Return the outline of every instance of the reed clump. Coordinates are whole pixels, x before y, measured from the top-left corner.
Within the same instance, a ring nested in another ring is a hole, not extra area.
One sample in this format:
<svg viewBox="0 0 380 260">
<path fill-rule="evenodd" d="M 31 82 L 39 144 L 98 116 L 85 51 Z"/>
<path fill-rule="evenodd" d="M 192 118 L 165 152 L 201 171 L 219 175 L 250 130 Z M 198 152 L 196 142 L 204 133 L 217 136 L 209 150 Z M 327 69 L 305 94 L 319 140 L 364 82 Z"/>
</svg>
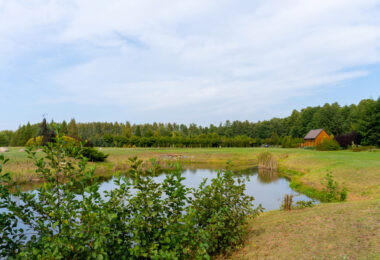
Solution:
<svg viewBox="0 0 380 260">
<path fill-rule="evenodd" d="M 285 194 L 284 197 L 282 207 L 282 209 L 290 211 L 292 209 L 293 199 L 294 195 L 290 194 Z"/>
<path fill-rule="evenodd" d="M 262 169 L 275 170 L 279 169 L 278 168 L 278 162 L 275 156 L 271 153 L 267 151 L 263 152 L 262 152 L 257 155 L 258 161 L 258 167 Z"/>
</svg>

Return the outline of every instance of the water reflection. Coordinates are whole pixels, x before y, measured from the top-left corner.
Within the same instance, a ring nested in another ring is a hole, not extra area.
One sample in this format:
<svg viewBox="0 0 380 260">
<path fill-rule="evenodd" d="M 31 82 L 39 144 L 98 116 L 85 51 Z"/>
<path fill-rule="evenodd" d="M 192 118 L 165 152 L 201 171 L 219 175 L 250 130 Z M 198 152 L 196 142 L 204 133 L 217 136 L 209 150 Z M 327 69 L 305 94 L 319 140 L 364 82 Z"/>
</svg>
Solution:
<svg viewBox="0 0 380 260">
<path fill-rule="evenodd" d="M 260 169 L 259 167 L 258 172 L 258 180 L 262 183 L 270 183 L 275 181 L 279 178 L 278 173 L 279 172 L 267 169 Z"/>
</svg>

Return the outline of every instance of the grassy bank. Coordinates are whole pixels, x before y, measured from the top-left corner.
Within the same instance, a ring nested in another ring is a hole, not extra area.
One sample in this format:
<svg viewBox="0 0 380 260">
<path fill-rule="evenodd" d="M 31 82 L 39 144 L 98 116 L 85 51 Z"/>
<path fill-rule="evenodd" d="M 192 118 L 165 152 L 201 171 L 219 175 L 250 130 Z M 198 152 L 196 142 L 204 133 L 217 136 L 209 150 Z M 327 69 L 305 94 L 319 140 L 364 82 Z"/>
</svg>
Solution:
<svg viewBox="0 0 380 260">
<path fill-rule="evenodd" d="M 272 148 L 268 149 L 260 148 L 221 148 L 165 149 L 145 149 L 141 148 L 133 149 L 109 148 L 105 148 L 102 150 L 110 155 L 108 161 L 104 166 L 123 169 L 126 165 L 127 158 L 133 156 L 138 156 L 142 159 L 155 158 L 160 162 L 174 160 L 178 160 L 188 167 L 201 167 L 218 169 L 224 167 L 226 163 L 229 159 L 236 168 L 252 167 L 257 165 L 257 155 L 264 150 L 268 150 L 276 156 L 279 162 L 281 172 L 292 179 L 292 183 L 298 190 L 311 193 L 320 190 L 325 186 L 321 184 L 327 172 L 330 172 L 339 183 L 347 187 L 349 191 L 348 200 L 375 199 L 380 199 L 380 152 L 361 152 L 341 151 L 323 152 L 299 149 L 288 149 Z"/>
<path fill-rule="evenodd" d="M 352 202 L 323 204 L 310 208 L 300 210 L 286 211 L 270 211 L 263 214 L 249 224 L 250 235 L 244 246 L 227 257 L 220 257 L 224 259 L 380 259 L 380 200 L 365 200 Z"/>
<path fill-rule="evenodd" d="M 113 148 L 105 148 L 101 150 L 109 155 L 106 163 L 96 163 L 99 175 L 110 175 L 116 170 L 125 171 L 128 167 L 128 158 L 134 156 L 144 160 L 151 158 L 156 158 L 158 162 L 164 165 L 169 161 L 180 161 L 186 167 L 219 169 L 225 167 L 227 161 L 231 161 L 236 169 L 257 166 L 257 154 L 265 150 L 271 151 L 278 159 L 281 172 L 292 179 L 292 185 L 297 189 L 310 195 L 317 192 L 323 188 L 322 182 L 326 173 L 330 172 L 339 183 L 347 187 L 349 192 L 347 200 L 380 199 L 380 152 L 361 152 L 341 151 L 323 152 L 299 149 L 261 148 L 191 148 L 186 149 L 176 148 L 166 148 L 162 149 L 152 148 L 137 148 L 133 149 Z M 11 159 L 5 169 L 15 173 L 14 177 L 17 182 L 31 183 L 37 181 L 39 177 L 35 175 L 33 164 L 26 156 L 26 152 L 19 152 L 20 148 L 10 148 L 10 152 L 6 153 L 7 157 Z"/>
</svg>

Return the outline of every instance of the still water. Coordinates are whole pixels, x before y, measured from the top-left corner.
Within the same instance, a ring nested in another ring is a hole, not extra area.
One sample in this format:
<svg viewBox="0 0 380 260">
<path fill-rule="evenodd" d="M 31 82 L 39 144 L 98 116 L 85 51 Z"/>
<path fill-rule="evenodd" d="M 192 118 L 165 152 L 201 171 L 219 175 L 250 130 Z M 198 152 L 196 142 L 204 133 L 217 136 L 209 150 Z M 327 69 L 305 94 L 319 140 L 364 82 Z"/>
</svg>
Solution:
<svg viewBox="0 0 380 260">
<path fill-rule="evenodd" d="M 256 167 L 235 173 L 247 179 L 246 180 L 246 194 L 255 197 L 254 204 L 256 206 L 260 204 L 264 207 L 265 211 L 279 209 L 281 206 L 283 198 L 285 194 L 293 194 L 294 196 L 293 201 L 296 202 L 301 200 L 310 201 L 311 199 L 305 195 L 293 191 L 289 186 L 289 181 L 285 178 L 279 177 L 277 173 L 268 171 L 259 170 Z M 182 183 L 189 188 L 197 188 L 206 177 L 209 183 L 211 179 L 217 177 L 217 171 L 208 169 L 187 169 L 182 172 L 182 176 L 186 178 Z M 115 186 L 112 178 L 102 183 L 100 187 L 100 191 L 111 190 L 116 187 Z M 165 173 L 153 178 L 155 181 L 159 183 L 165 179 Z"/>
</svg>

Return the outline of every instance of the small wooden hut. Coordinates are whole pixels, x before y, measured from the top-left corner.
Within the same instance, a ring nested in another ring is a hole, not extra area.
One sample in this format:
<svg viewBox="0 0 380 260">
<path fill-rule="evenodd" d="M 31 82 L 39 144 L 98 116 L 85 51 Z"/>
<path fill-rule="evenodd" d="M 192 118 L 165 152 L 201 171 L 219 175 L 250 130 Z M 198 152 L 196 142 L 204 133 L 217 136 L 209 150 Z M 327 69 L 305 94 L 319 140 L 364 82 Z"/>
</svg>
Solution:
<svg viewBox="0 0 380 260">
<path fill-rule="evenodd" d="M 301 145 L 302 147 L 315 146 L 322 142 L 325 139 L 330 139 L 330 137 L 326 132 L 325 130 L 321 129 L 312 129 L 314 130 L 310 130 L 306 136 L 305 135 L 304 140 L 305 142 Z"/>
</svg>

